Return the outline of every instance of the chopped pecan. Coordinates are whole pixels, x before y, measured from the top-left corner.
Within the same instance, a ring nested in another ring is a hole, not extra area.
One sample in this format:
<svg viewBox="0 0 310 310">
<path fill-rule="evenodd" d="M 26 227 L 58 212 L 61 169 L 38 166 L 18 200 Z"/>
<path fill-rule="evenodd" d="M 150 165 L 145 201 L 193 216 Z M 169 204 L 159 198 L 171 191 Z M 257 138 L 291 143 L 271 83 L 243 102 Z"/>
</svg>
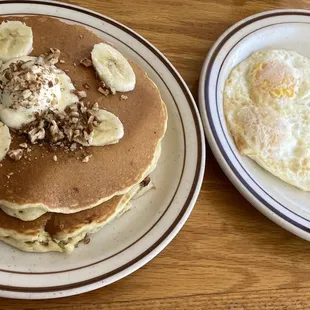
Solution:
<svg viewBox="0 0 310 310">
<path fill-rule="evenodd" d="M 99 85 L 98 90 L 99 92 L 105 96 L 108 96 L 109 94 L 110 93 L 108 89 L 105 89 L 100 86 Z"/>
<path fill-rule="evenodd" d="M 18 145 L 22 148 L 23 148 L 27 149 L 28 147 L 27 143 L 22 143 Z"/>
<path fill-rule="evenodd" d="M 83 240 L 84 244 L 89 244 L 90 242 L 90 238 L 89 234 L 86 234 Z"/>
<path fill-rule="evenodd" d="M 127 100 L 128 98 L 128 96 L 122 94 L 120 97 L 120 100 Z"/>
<path fill-rule="evenodd" d="M 77 91 L 76 93 L 79 99 L 86 98 L 87 96 L 87 95 L 86 91 L 82 90 L 81 91 Z"/>
<path fill-rule="evenodd" d="M 83 158 L 82 162 L 85 163 L 89 162 L 90 158 L 93 156 L 91 155 L 87 155 Z"/>
<path fill-rule="evenodd" d="M 16 150 L 11 150 L 8 152 L 8 156 L 13 160 L 15 161 L 19 161 L 22 158 L 23 154 L 23 149 L 14 149 Z"/>
<path fill-rule="evenodd" d="M 28 136 L 32 144 L 38 143 L 36 142 L 39 140 L 43 140 L 45 137 L 45 129 L 43 128 L 34 128 L 28 132 Z"/>
<path fill-rule="evenodd" d="M 148 186 L 151 181 L 150 177 L 148 175 L 140 184 L 144 187 Z"/>
<path fill-rule="evenodd" d="M 80 61 L 80 65 L 81 64 L 86 67 L 91 67 L 92 65 L 92 61 L 88 58 L 84 58 Z"/>
</svg>

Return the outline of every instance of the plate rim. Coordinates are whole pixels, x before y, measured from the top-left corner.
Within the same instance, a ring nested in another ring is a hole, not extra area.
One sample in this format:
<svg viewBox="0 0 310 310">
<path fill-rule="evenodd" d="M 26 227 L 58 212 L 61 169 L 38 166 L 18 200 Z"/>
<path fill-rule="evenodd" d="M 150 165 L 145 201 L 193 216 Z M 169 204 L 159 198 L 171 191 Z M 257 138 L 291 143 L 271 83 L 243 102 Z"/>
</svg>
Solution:
<svg viewBox="0 0 310 310">
<path fill-rule="evenodd" d="M 301 225 L 285 215 L 280 213 L 280 211 L 276 212 L 262 203 L 241 181 L 227 162 L 222 153 L 219 146 L 216 141 L 211 128 L 209 117 L 207 113 L 207 105 L 210 105 L 205 91 L 207 86 L 206 85 L 207 74 L 212 60 L 217 56 L 225 42 L 247 26 L 257 21 L 266 19 L 270 17 L 278 17 L 290 15 L 306 15 L 310 17 L 310 10 L 300 9 L 279 9 L 277 10 L 269 10 L 259 13 L 251 15 L 239 21 L 231 26 L 225 31 L 220 36 L 211 47 L 205 59 L 201 70 L 199 82 L 199 107 L 202 120 L 207 140 L 216 159 L 223 171 L 238 191 L 257 209 L 268 218 L 283 228 L 304 239 L 310 241 L 310 231 L 307 227 L 300 228 Z M 249 186 L 248 186 L 255 192 L 257 192 Z M 257 194 L 257 196 L 262 197 L 261 195 Z"/>
<path fill-rule="evenodd" d="M 199 195 L 202 184 L 205 168 L 206 151 L 203 127 L 195 100 L 180 74 L 165 56 L 152 44 L 130 28 L 109 17 L 89 9 L 79 6 L 52 0 L 46 1 L 29 0 L 23 1 L 22 0 L 16 1 L 6 0 L 1 2 L 0 5 L 5 4 L 38 4 L 46 6 L 50 5 L 71 10 L 75 10 L 97 18 L 103 19 L 124 30 L 131 36 L 143 43 L 165 66 L 171 73 L 175 81 L 177 82 L 186 98 L 194 120 L 195 131 L 197 135 L 197 147 L 198 147 L 196 171 L 187 200 L 184 201 L 184 205 L 177 217 L 168 228 L 157 241 L 152 242 L 148 249 L 132 261 L 126 264 L 123 269 L 110 276 L 103 275 L 97 277 L 77 284 L 60 286 L 60 289 L 43 290 L 40 292 L 29 289 L 25 290 L 25 286 L 14 290 L 7 288 L 8 290 L 0 286 L 0 296 L 12 298 L 37 299 L 54 298 L 79 294 L 88 291 L 110 284 L 128 275 L 143 266 L 163 250 L 176 235 L 185 223 L 193 208 Z M 13 294 L 2 294 L 8 292 Z M 104 280 L 100 278 L 104 276 Z"/>
</svg>

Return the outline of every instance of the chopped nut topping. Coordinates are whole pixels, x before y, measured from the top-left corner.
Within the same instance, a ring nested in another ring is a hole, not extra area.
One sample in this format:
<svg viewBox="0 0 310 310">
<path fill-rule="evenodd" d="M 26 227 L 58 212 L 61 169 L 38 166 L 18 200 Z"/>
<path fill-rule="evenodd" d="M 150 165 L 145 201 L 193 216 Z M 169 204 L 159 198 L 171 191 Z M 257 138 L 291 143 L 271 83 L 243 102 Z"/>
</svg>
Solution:
<svg viewBox="0 0 310 310">
<path fill-rule="evenodd" d="M 49 63 L 54 65 L 54 64 L 58 63 L 60 54 L 60 50 L 55 48 L 54 50 L 54 48 L 50 48 L 50 53 L 46 56 L 45 60 L 46 59 Z"/>
<path fill-rule="evenodd" d="M 127 100 L 128 98 L 129 97 L 125 95 L 121 95 L 120 98 L 120 100 Z"/>
<path fill-rule="evenodd" d="M 24 126 L 19 132 L 27 134 L 31 143 L 33 144 L 38 143 L 39 140 L 54 144 L 61 147 L 66 147 L 71 150 L 75 147 L 71 144 L 74 142 L 87 146 L 91 145 L 94 133 L 94 128 L 100 123 L 94 113 L 94 112 L 98 110 L 98 103 L 86 102 L 88 103 L 79 102 L 79 103 L 68 106 L 62 114 L 54 112 L 50 109 L 37 116 L 36 120 Z"/>
<path fill-rule="evenodd" d="M 92 61 L 88 58 L 84 58 L 80 61 L 80 65 L 81 64 L 86 67 L 91 67 L 92 65 Z"/>
<path fill-rule="evenodd" d="M 108 96 L 109 94 L 109 90 L 108 89 L 104 89 L 100 86 L 98 89 L 99 92 L 105 96 Z"/>
<path fill-rule="evenodd" d="M 18 145 L 22 148 L 23 148 L 27 149 L 28 147 L 27 143 L 22 143 Z"/>
<path fill-rule="evenodd" d="M 24 90 L 22 94 L 24 99 L 28 99 L 32 94 L 32 93 L 29 89 L 25 89 L 27 90 Z"/>
<path fill-rule="evenodd" d="M 65 61 L 61 59 L 60 61 L 59 59 L 59 63 L 60 63 L 64 64 L 65 62 Z"/>
<path fill-rule="evenodd" d="M 99 110 L 99 106 L 98 102 L 95 102 L 92 107 L 92 109 L 96 111 Z"/>
<path fill-rule="evenodd" d="M 56 163 L 58 160 L 57 155 L 53 155 L 53 159 Z"/>
<path fill-rule="evenodd" d="M 75 63 L 73 63 L 73 66 L 77 66 L 77 64 Z"/>
<path fill-rule="evenodd" d="M 78 123 L 79 119 L 75 117 L 74 117 L 72 118 L 71 119 L 71 123 L 76 124 Z"/>
<path fill-rule="evenodd" d="M 90 162 L 89 161 L 92 156 L 93 155 L 87 155 L 87 157 L 86 155 L 82 161 L 84 163 Z"/>
<path fill-rule="evenodd" d="M 71 152 L 72 151 L 75 151 L 77 148 L 77 144 L 76 143 L 72 143 L 70 147 Z"/>
<path fill-rule="evenodd" d="M 64 133 L 61 131 L 60 130 L 55 120 L 52 120 L 49 128 L 51 137 L 51 141 L 53 142 L 57 142 L 63 139 L 64 139 Z"/>
<path fill-rule="evenodd" d="M 38 140 L 43 140 L 45 137 L 45 129 L 43 128 L 34 128 L 28 132 L 28 136 L 32 144 L 36 144 Z"/>
<path fill-rule="evenodd" d="M 86 234 L 83 241 L 85 245 L 86 244 L 89 244 L 90 242 L 90 238 L 89 234 Z"/>
<path fill-rule="evenodd" d="M 82 86 L 86 89 L 90 89 L 90 86 L 86 83 Z"/>
<path fill-rule="evenodd" d="M 151 181 L 150 177 L 148 175 L 141 183 L 142 186 L 145 187 L 148 185 L 149 185 L 149 184 Z"/>
<path fill-rule="evenodd" d="M 94 122 L 95 118 L 95 116 L 94 115 L 90 115 L 88 119 L 87 124 L 92 124 Z"/>
<path fill-rule="evenodd" d="M 22 158 L 23 154 L 23 150 L 21 149 L 17 149 L 15 150 L 10 150 L 8 153 L 8 155 L 12 160 L 17 161 L 18 161 Z"/>
<path fill-rule="evenodd" d="M 115 89 L 113 88 L 108 87 L 105 83 L 104 81 L 101 81 L 99 88 L 98 86 L 98 91 L 104 95 L 107 96 L 110 94 L 111 94 L 115 95 L 116 93 Z"/>
<path fill-rule="evenodd" d="M 79 111 L 78 113 L 76 109 L 75 111 L 70 112 L 69 116 L 72 118 L 78 118 L 79 116 Z"/>
<path fill-rule="evenodd" d="M 86 91 L 82 90 L 81 91 L 77 91 L 76 93 L 79 99 L 86 98 L 87 96 L 87 95 Z"/>
</svg>

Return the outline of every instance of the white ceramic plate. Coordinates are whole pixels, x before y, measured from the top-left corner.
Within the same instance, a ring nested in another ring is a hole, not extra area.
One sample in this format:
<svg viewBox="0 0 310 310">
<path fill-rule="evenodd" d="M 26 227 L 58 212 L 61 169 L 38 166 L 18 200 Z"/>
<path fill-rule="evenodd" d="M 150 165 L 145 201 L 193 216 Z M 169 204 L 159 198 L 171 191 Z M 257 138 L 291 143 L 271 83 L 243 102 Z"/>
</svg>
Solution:
<svg viewBox="0 0 310 310">
<path fill-rule="evenodd" d="M 239 154 L 227 129 L 223 113 L 223 105 L 222 94 L 225 81 L 233 68 L 253 52 L 259 50 L 276 48 L 294 50 L 305 56 L 310 57 L 310 11 L 302 10 L 277 10 L 266 12 L 249 17 L 239 22 L 226 31 L 217 41 L 210 51 L 204 63 L 200 78 L 199 95 L 200 107 L 202 118 L 209 143 L 221 167 L 236 187 L 255 207 L 272 220 L 284 228 L 305 239 L 310 240 L 310 192 L 304 192 L 280 180 L 261 168 L 251 160 Z"/>
<path fill-rule="evenodd" d="M 134 202 L 134 208 L 104 228 L 92 238 L 91 243 L 86 246 L 82 245 L 71 255 L 55 253 L 41 254 L 24 253 L 0 243 L 0 296 L 16 298 L 51 298 L 72 295 L 95 289 L 120 279 L 131 273 L 149 261 L 163 249 L 177 233 L 185 222 L 191 211 L 197 198 L 202 182 L 205 159 L 205 143 L 202 127 L 195 103 L 183 80 L 166 58 L 154 47 L 139 35 L 117 22 L 95 12 L 59 2 L 35 1 L 1 1 L 0 8 L 1 15 L 10 15 L 43 14 L 57 17 L 69 23 L 77 23 L 85 25 L 105 40 L 112 42 L 122 53 L 142 66 L 159 88 L 163 99 L 167 105 L 169 118 L 167 133 L 163 141 L 162 154 L 157 168 L 152 177 L 157 188 Z"/>
</svg>

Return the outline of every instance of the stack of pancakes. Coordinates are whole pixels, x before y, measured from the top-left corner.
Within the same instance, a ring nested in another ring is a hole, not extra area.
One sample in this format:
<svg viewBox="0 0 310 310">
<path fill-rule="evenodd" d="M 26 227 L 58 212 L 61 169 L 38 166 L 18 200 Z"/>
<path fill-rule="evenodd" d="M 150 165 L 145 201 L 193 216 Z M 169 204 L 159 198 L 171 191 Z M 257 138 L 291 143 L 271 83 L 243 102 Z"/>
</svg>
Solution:
<svg viewBox="0 0 310 310">
<path fill-rule="evenodd" d="M 91 147 L 92 157 L 88 164 L 76 159 L 76 154 L 67 153 L 58 148 L 53 150 L 45 145 L 33 145 L 27 160 L 13 161 L 7 157 L 1 161 L 0 170 L 0 239 L 5 242 L 22 250 L 32 252 L 63 251 L 70 252 L 82 240 L 88 242 L 90 233 L 95 232 L 129 208 L 129 202 L 134 196 L 139 195 L 145 186 L 149 187 L 147 177 L 156 166 L 161 150 L 161 142 L 166 130 L 167 114 L 165 105 L 156 86 L 139 66 L 130 62 L 136 76 L 136 85 L 133 91 L 124 94 L 129 98 L 121 101 L 120 94 L 105 96 L 98 92 L 99 81 L 93 68 L 87 68 L 79 64 L 80 60 L 89 56 L 93 45 L 103 41 L 84 27 L 66 24 L 56 19 L 47 17 L 29 16 L 30 17 L 6 18 L 6 20 L 20 20 L 32 28 L 34 39 L 34 48 L 31 54 L 36 56 L 46 52 L 51 47 L 60 49 L 63 62 L 56 65 L 66 71 L 77 89 L 82 89 L 86 82 L 89 86 L 87 93 L 87 100 L 99 103 L 99 107 L 111 112 L 120 119 L 124 127 L 124 136 L 117 144 L 101 147 Z M 26 137 L 16 135 L 12 132 L 12 148 L 17 148 L 22 142 L 27 142 Z M 55 154 L 59 160 L 52 160 Z"/>
</svg>

